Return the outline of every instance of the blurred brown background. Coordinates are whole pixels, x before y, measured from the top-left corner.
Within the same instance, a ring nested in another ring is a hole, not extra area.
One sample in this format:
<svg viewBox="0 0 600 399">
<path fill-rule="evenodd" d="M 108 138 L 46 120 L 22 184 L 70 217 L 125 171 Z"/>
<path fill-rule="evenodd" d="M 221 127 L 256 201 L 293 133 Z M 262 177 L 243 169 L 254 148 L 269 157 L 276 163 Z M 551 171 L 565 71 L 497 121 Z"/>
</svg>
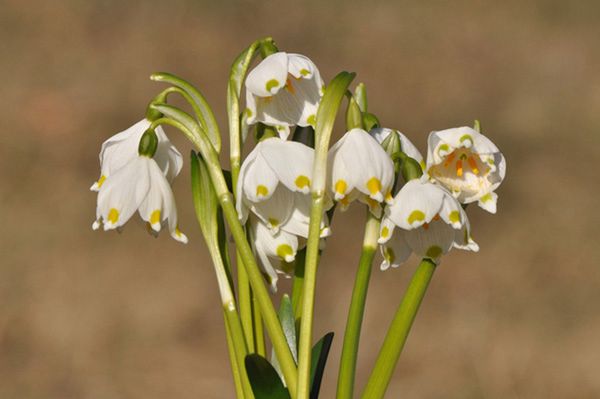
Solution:
<svg viewBox="0 0 600 399">
<path fill-rule="evenodd" d="M 484 132 L 498 144 L 508 160 L 508 176 L 500 190 L 499 213 L 493 216 L 473 207 L 468 210 L 481 253 L 452 252 L 438 269 L 389 390 L 389 398 L 600 398 L 600 309 L 598 185 L 597 161 L 600 142 L 600 4 L 594 1 L 414 2 L 203 2 L 35 1 L 1 0 L 0 9 L 1 126 L 0 145 L 0 398 L 231 398 L 233 390 L 214 275 L 195 222 L 190 196 L 188 164 L 174 185 L 184 230 L 191 239 L 186 247 L 162 234 L 157 240 L 149 237 L 136 216 L 120 235 L 91 231 L 96 197 L 88 188 L 98 175 L 98 152 L 102 141 L 140 119 L 148 100 L 163 87 L 147 80 L 151 72 L 164 70 L 178 74 L 198 84 L 212 104 L 224 131 L 226 78 L 232 59 L 255 38 L 272 35 L 282 50 L 306 54 L 315 61 L 327 81 L 342 69 L 355 71 L 368 88 L 370 107 L 387 126 L 402 130 L 424 151 L 428 132 L 481 120 Z M 332 330 L 337 333 L 325 378 L 323 398 L 333 398 L 344 323 L 362 235 L 363 210 L 358 205 L 335 218 L 332 237 L 319 272 L 316 337 Z M 374 268 L 359 360 L 358 388 L 363 386 L 385 332 L 416 263 L 415 258 L 405 267 L 383 273 Z M 185 155 L 191 146 L 174 132 L 170 136 Z"/>
</svg>

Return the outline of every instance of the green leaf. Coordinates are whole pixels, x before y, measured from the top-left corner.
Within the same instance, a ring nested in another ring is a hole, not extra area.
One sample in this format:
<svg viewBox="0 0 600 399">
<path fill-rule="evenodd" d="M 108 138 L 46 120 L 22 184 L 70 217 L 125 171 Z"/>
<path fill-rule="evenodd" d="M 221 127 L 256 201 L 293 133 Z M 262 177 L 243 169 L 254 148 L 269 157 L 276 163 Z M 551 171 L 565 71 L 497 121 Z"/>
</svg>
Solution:
<svg viewBox="0 0 600 399">
<path fill-rule="evenodd" d="M 367 103 L 367 98 L 366 87 L 364 83 L 360 83 L 356 86 L 354 96 L 359 107 L 362 112 L 367 112 L 368 102 Z"/>
<path fill-rule="evenodd" d="M 246 355 L 245 362 L 246 369 L 252 390 L 256 399 L 291 399 L 288 391 L 284 386 L 277 372 L 265 358 L 257 354 Z"/>
<path fill-rule="evenodd" d="M 334 335 L 331 331 L 321 338 L 314 346 L 312 350 L 311 363 L 311 384 L 310 399 L 317 399 L 318 397 L 328 355 Z"/>
<path fill-rule="evenodd" d="M 213 112 L 205 98 L 192 84 L 181 78 L 171 74 L 162 72 L 151 74 L 151 80 L 167 83 L 179 88 L 188 94 L 193 101 L 194 109 L 196 111 L 196 115 L 202 127 L 206 133 L 217 153 L 220 152 L 221 144 L 221 138 L 219 129 Z"/>
<path fill-rule="evenodd" d="M 346 129 L 350 130 L 354 128 L 358 128 L 362 129 L 364 128 L 362 114 L 361 110 L 357 102 L 354 97 L 350 94 L 348 104 L 346 112 Z"/>
<path fill-rule="evenodd" d="M 294 359 L 297 363 L 297 338 L 294 313 L 290 297 L 285 293 L 281 299 L 281 301 L 278 316 L 287 342 Z M 271 362 L 279 374 L 282 375 L 279 365 L 279 363 L 274 351 L 272 351 Z"/>
</svg>

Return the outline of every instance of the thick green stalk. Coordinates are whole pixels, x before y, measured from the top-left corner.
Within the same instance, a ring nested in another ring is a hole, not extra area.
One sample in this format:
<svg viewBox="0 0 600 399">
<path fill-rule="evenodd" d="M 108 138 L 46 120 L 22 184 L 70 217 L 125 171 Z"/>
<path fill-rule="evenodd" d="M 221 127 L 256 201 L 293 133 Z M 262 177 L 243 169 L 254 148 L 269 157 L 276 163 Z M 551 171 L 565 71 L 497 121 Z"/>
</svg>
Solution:
<svg viewBox="0 0 600 399">
<path fill-rule="evenodd" d="M 294 276 L 292 286 L 292 295 L 291 299 L 292 307 L 296 319 L 300 318 L 301 310 L 302 294 L 304 282 L 304 271 L 305 267 L 306 249 L 301 249 L 303 250 L 298 251 L 295 259 Z"/>
<path fill-rule="evenodd" d="M 164 114 L 167 118 L 162 118 L 164 123 L 174 126 L 183 132 L 186 136 L 199 150 L 206 163 L 209 174 L 225 218 L 243 261 L 242 264 L 246 269 L 252 289 L 261 309 L 266 328 L 281 366 L 282 372 L 293 399 L 297 384 L 296 365 L 269 295 L 253 253 L 246 239 L 246 235 L 236 213 L 233 197 L 229 191 L 219 161 L 218 155 L 208 138 L 197 123 L 186 113 L 176 108 L 166 104 L 153 104 L 152 107 Z"/>
<path fill-rule="evenodd" d="M 254 295 L 251 295 L 252 311 L 253 320 L 254 338 L 254 343 L 255 353 L 256 353 L 266 358 L 266 346 L 264 336 L 264 330 L 263 326 L 262 317 L 258 303 Z"/>
<path fill-rule="evenodd" d="M 243 370 L 240 376 L 241 378 L 241 383 L 245 398 L 253 398 L 252 391 L 247 373 L 245 371 L 245 358 L 248 352 L 238 313 L 232 301 L 231 303 L 223 305 L 223 310 L 226 318 L 226 322 L 229 327 L 233 344 L 236 360 L 239 370 Z"/>
<path fill-rule="evenodd" d="M 312 201 L 310 215 L 309 232 L 306 256 L 299 345 L 298 380 L 297 399 L 308 399 L 310 391 L 310 374 L 312 339 L 313 314 L 316 285 L 316 276 L 319 252 L 320 229 L 324 208 L 324 201 L 326 185 L 327 154 L 334 122 L 339 108 L 347 89 L 356 74 L 345 72 L 341 72 L 332 80 L 326 89 L 317 113 L 315 135 L 316 141 L 312 183 L 311 188 Z"/>
<path fill-rule="evenodd" d="M 256 349 L 254 345 L 255 338 L 254 335 L 251 292 L 248 276 L 245 268 L 242 264 L 242 259 L 238 253 L 237 260 L 238 284 L 238 299 L 240 311 L 241 322 L 248 347 L 249 353 L 254 353 Z"/>
<path fill-rule="evenodd" d="M 402 301 L 389 328 L 375 364 L 362 396 L 363 399 L 376 399 L 383 398 L 411 328 L 417 312 L 436 268 L 436 264 L 432 261 L 428 259 L 423 259 L 414 274 Z"/>
<path fill-rule="evenodd" d="M 231 331 L 227 317 L 224 310 L 223 316 L 224 316 L 227 343 L 230 361 L 230 366 L 232 371 L 237 399 L 245 399 L 244 389 L 242 385 L 242 379 L 240 371 L 240 368 L 238 363 Z"/>
<path fill-rule="evenodd" d="M 366 299 L 371 272 L 373 259 L 377 248 L 377 240 L 379 233 L 380 222 L 367 210 L 368 213 L 363 242 L 363 246 L 355 280 L 348 316 L 344 338 L 338 379 L 337 394 L 337 399 L 351 399 L 353 395 L 357 358 L 361 328 L 364 312 Z"/>
</svg>

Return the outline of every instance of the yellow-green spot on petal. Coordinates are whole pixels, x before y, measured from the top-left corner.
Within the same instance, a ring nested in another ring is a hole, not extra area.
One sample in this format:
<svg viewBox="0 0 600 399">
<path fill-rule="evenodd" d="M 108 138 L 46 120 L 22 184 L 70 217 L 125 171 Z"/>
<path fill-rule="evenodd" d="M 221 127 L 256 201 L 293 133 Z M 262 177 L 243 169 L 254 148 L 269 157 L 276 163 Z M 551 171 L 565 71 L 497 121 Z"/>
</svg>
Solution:
<svg viewBox="0 0 600 399">
<path fill-rule="evenodd" d="M 372 195 L 374 195 L 381 191 L 382 186 L 380 180 L 375 177 L 372 177 L 368 182 L 367 180 L 366 186 L 369 191 Z"/>
<path fill-rule="evenodd" d="M 386 226 L 384 226 L 381 231 L 380 234 L 381 238 L 387 238 L 389 235 L 389 228 Z"/>
<path fill-rule="evenodd" d="M 264 197 L 268 195 L 269 191 L 267 187 L 263 185 L 258 185 L 256 188 L 256 195 L 258 196 L 262 196 Z"/>
<path fill-rule="evenodd" d="M 119 211 L 115 208 L 111 208 L 109 211 L 107 218 L 108 221 L 113 224 L 116 224 L 118 220 L 119 216 Z"/>
<path fill-rule="evenodd" d="M 106 179 L 106 176 L 105 175 L 101 175 L 98 181 L 97 180 L 97 185 L 99 189 L 102 186 Z"/>
<path fill-rule="evenodd" d="M 464 134 L 464 135 L 460 137 L 459 142 L 461 142 L 461 143 L 467 140 L 471 141 L 472 144 L 473 140 L 473 139 L 471 135 L 469 134 Z"/>
<path fill-rule="evenodd" d="M 442 255 L 443 251 L 441 247 L 437 246 L 433 245 L 435 246 L 431 246 L 426 252 L 426 256 L 432 259 L 436 259 L 440 257 Z"/>
<path fill-rule="evenodd" d="M 269 93 L 273 89 L 280 86 L 280 84 L 278 80 L 274 79 L 270 79 L 270 80 L 266 82 L 266 89 Z"/>
<path fill-rule="evenodd" d="M 298 188 L 302 189 L 306 187 L 310 186 L 310 180 L 307 176 L 301 175 L 300 174 L 297 178 L 296 177 L 295 184 Z"/>
<path fill-rule="evenodd" d="M 345 180 L 341 179 L 337 181 L 335 185 L 335 192 L 344 195 L 345 193 L 347 188 L 347 184 Z"/>
<path fill-rule="evenodd" d="M 180 229 L 178 228 L 180 227 L 176 227 L 175 232 L 175 234 L 179 237 L 183 236 L 182 235 L 182 233 Z"/>
<path fill-rule="evenodd" d="M 419 164 L 420 164 L 422 170 L 425 171 L 426 167 L 426 165 L 424 161 L 422 159 Z"/>
<path fill-rule="evenodd" d="M 310 114 L 307 119 L 307 123 L 313 126 L 317 125 L 316 124 L 316 118 L 315 114 Z"/>
<path fill-rule="evenodd" d="M 456 210 L 451 212 L 450 212 L 449 216 L 448 216 L 451 223 L 459 223 L 461 219 L 460 216 L 460 212 Z"/>
<path fill-rule="evenodd" d="M 407 220 L 409 224 L 413 225 L 412 224 L 417 221 L 424 221 L 425 219 L 425 213 L 419 210 L 415 210 L 413 211 L 412 211 Z"/>
<path fill-rule="evenodd" d="M 300 73 L 302 76 L 306 76 L 310 74 L 310 71 L 304 68 L 300 70 Z"/>
<path fill-rule="evenodd" d="M 278 219 L 274 218 L 268 218 L 268 220 L 269 224 L 273 227 L 277 227 L 280 223 L 280 221 Z"/>
<path fill-rule="evenodd" d="M 154 210 L 151 214 L 149 221 L 151 225 L 153 225 L 159 223 L 161 219 L 161 211 L 159 210 Z"/>
<path fill-rule="evenodd" d="M 443 152 L 447 152 L 449 151 L 449 147 L 448 144 L 444 143 L 438 146 L 438 153 Z"/>
<path fill-rule="evenodd" d="M 249 118 L 252 117 L 253 113 L 251 109 L 247 108 L 244 111 L 244 113 L 248 119 Z"/>
<path fill-rule="evenodd" d="M 488 194 L 486 194 L 480 198 L 481 203 L 482 202 L 486 202 L 492 200 L 492 196 L 489 192 Z"/>
<path fill-rule="evenodd" d="M 276 252 L 279 257 L 283 259 L 286 259 L 286 257 L 294 256 L 293 250 L 291 246 L 287 244 L 282 244 L 277 247 Z"/>
</svg>

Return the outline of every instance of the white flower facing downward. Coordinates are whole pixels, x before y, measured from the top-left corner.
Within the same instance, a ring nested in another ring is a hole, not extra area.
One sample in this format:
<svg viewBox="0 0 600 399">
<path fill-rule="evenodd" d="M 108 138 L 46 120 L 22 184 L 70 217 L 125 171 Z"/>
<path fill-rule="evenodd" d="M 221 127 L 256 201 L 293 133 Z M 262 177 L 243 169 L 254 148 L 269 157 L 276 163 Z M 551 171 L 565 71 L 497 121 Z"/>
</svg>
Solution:
<svg viewBox="0 0 600 399">
<path fill-rule="evenodd" d="M 157 147 L 154 157 L 138 154 L 136 146 L 133 156 L 119 147 L 120 152 L 114 151 L 113 154 L 119 154 L 119 157 L 105 158 L 108 153 L 104 151 L 104 165 L 108 162 L 113 167 L 116 161 L 129 157 L 128 161 L 118 168 L 106 169 L 104 176 L 108 176 L 99 183 L 96 215 L 96 219 L 92 226 L 95 231 L 102 226 L 105 231 L 120 228 L 138 211 L 142 219 L 147 222 L 151 232 L 158 233 L 164 225 L 168 226 L 171 236 L 178 241 L 187 243 L 187 238 L 179 229 L 177 223 L 177 212 L 174 197 L 167 177 L 175 176 L 181 171 L 182 159 L 181 155 L 164 135 L 162 142 L 159 134 L 157 134 Z M 170 165 L 164 170 L 156 161 L 164 161 L 163 165 Z M 125 146 L 131 143 L 120 143 Z M 128 137 L 124 140 L 132 140 Z"/>
<path fill-rule="evenodd" d="M 236 206 L 240 219 L 245 222 L 249 209 L 255 214 L 271 229 L 276 233 L 280 226 L 286 223 L 296 208 L 295 204 L 301 194 L 305 196 L 309 193 L 311 181 L 314 156 L 314 150 L 300 143 L 288 141 L 275 137 L 261 141 L 246 158 L 241 167 L 236 190 Z"/>
<path fill-rule="evenodd" d="M 273 233 L 258 217 L 252 216 L 249 218 L 250 234 L 253 241 L 255 250 L 265 273 L 268 277 L 268 281 L 271 287 L 272 292 L 277 292 L 278 273 L 288 275 L 292 272 L 292 266 L 289 264 L 294 261 L 299 246 L 305 246 L 305 240 L 293 234 L 281 229 L 277 233 Z"/>
<path fill-rule="evenodd" d="M 316 66 L 309 58 L 299 54 L 288 54 L 284 52 L 278 52 L 267 57 L 248 74 L 246 81 L 246 101 L 247 105 L 246 114 L 248 125 L 260 122 L 276 128 L 281 138 L 287 139 L 291 125 L 314 126 L 316 122 L 316 114 L 319 102 L 323 94 L 324 83 Z"/>
<path fill-rule="evenodd" d="M 141 137 L 151 124 L 147 119 L 143 119 L 127 129 L 111 137 L 102 144 L 101 151 L 99 156 L 100 160 L 101 170 L 100 178 L 89 189 L 93 191 L 98 191 L 109 176 L 124 166 L 130 161 L 138 156 L 138 147 Z M 181 155 L 168 139 L 163 129 L 159 126 L 155 130 L 158 140 L 158 146 L 154 158 L 155 161 L 163 172 L 170 183 L 179 173 L 183 164 Z"/>
<path fill-rule="evenodd" d="M 506 171 L 506 165 L 505 158 L 496 146 L 486 137 L 470 127 L 459 127 L 431 133 L 428 139 L 428 150 L 426 170 L 432 180 L 448 188 L 461 203 L 471 203 L 477 201 L 480 207 L 492 213 L 496 213 L 497 194 L 494 192 L 504 179 Z"/>
<path fill-rule="evenodd" d="M 382 270 L 398 266 L 406 260 L 413 252 L 419 256 L 430 259 L 438 264 L 441 256 L 454 247 L 478 252 L 479 247 L 472 239 L 470 235 L 470 228 L 467 216 L 458 201 L 448 192 L 444 188 L 424 180 L 415 179 L 407 182 L 395 197 L 391 205 L 386 208 L 386 212 L 381 224 L 379 243 L 382 244 L 381 249 L 384 259 L 381 265 Z"/>
<path fill-rule="evenodd" d="M 394 166 L 390 157 L 376 140 L 365 131 L 361 129 L 356 128 L 349 131 L 329 150 L 328 159 L 330 175 L 330 188 L 335 200 L 340 202 L 343 211 L 348 207 L 350 202 L 357 199 L 367 204 L 372 212 L 378 217 L 381 212 L 381 202 L 392 200 L 392 188 L 394 181 Z"/>
</svg>

